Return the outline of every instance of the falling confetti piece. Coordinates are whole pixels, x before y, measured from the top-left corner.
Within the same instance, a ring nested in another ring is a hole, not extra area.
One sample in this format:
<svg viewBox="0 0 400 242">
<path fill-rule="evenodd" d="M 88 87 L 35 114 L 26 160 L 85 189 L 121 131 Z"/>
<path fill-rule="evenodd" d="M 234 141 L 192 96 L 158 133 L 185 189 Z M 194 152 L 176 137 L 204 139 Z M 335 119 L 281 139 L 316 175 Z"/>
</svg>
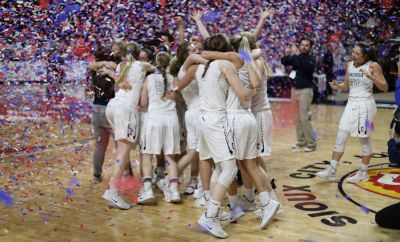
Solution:
<svg viewBox="0 0 400 242">
<path fill-rule="evenodd" d="M 13 198 L 7 193 L 1 189 L 0 190 L 0 202 L 2 203 L 7 207 L 9 207 L 13 205 Z"/>
<path fill-rule="evenodd" d="M 69 197 L 73 196 L 73 192 L 74 193 L 72 188 L 66 188 L 65 191 L 66 189 L 67 197 Z"/>
<path fill-rule="evenodd" d="M 239 52 L 239 56 L 246 62 L 251 62 L 253 59 L 251 55 L 247 52 L 243 50 L 240 50 Z"/>
<path fill-rule="evenodd" d="M 70 180 L 70 184 L 75 186 L 79 186 L 79 180 L 76 178 L 71 178 Z"/>
<path fill-rule="evenodd" d="M 317 139 L 317 133 L 318 132 L 314 131 L 312 133 L 313 138 L 316 139 Z"/>
</svg>

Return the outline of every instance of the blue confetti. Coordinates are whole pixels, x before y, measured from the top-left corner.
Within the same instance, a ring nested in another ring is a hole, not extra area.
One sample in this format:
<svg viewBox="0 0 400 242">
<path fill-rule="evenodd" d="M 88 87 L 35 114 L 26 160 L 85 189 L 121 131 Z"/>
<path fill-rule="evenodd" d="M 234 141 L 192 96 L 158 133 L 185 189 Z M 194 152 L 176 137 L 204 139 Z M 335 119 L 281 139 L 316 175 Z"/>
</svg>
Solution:
<svg viewBox="0 0 400 242">
<path fill-rule="evenodd" d="M 73 195 L 73 189 L 71 188 L 67 188 L 65 189 L 68 197 L 74 196 Z"/>
<path fill-rule="evenodd" d="M 79 180 L 76 178 L 71 178 L 70 180 L 70 184 L 74 185 L 75 186 L 79 186 L 80 184 L 79 185 Z"/>
<path fill-rule="evenodd" d="M 239 52 L 239 56 L 246 62 L 251 62 L 253 59 L 251 55 L 247 52 L 246 51 L 240 50 Z"/>
<path fill-rule="evenodd" d="M 7 207 L 9 207 L 13 205 L 13 198 L 7 193 L 1 189 L 0 190 L 0 202 L 2 203 Z"/>
</svg>

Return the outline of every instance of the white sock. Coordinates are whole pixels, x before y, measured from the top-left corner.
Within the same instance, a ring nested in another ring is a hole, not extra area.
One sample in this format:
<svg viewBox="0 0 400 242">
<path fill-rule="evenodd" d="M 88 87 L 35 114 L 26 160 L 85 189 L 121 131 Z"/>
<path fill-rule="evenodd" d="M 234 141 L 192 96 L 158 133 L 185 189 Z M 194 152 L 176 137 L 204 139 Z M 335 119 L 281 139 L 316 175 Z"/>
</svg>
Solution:
<svg viewBox="0 0 400 242">
<path fill-rule="evenodd" d="M 219 207 L 220 209 L 221 203 L 221 202 L 216 201 L 212 199 L 211 199 L 209 204 L 208 209 L 206 213 L 207 217 L 216 217 L 218 212 Z"/>
<path fill-rule="evenodd" d="M 336 169 L 338 165 L 338 161 L 334 160 L 331 160 L 330 163 L 331 166 Z"/>
<path fill-rule="evenodd" d="M 207 201 L 210 201 L 211 195 L 210 196 L 210 191 L 204 191 L 204 196 Z"/>
<path fill-rule="evenodd" d="M 279 201 L 274 190 L 272 190 L 268 192 L 270 198 L 276 201 Z"/>
<path fill-rule="evenodd" d="M 144 182 L 144 191 L 149 191 L 147 190 L 151 189 L 152 183 L 150 182 L 146 182 L 148 181 Z"/>
<path fill-rule="evenodd" d="M 199 189 L 203 189 L 203 185 L 200 177 L 196 180 L 198 180 L 198 183 L 197 188 Z"/>
<path fill-rule="evenodd" d="M 118 181 L 115 177 L 111 177 L 110 181 L 109 182 L 109 190 L 113 193 L 118 193 Z"/>
<path fill-rule="evenodd" d="M 244 188 L 244 194 L 245 198 L 249 201 L 253 201 L 255 196 L 254 195 L 254 189 L 252 188 L 248 189 L 250 188 Z"/>
<path fill-rule="evenodd" d="M 367 171 L 368 169 L 368 165 L 363 164 L 362 163 L 361 168 L 363 171 Z"/>
<path fill-rule="evenodd" d="M 270 202 L 270 198 L 268 192 L 266 191 L 262 192 L 260 192 L 259 195 L 261 206 L 265 206 Z"/>
<path fill-rule="evenodd" d="M 237 204 L 238 200 L 238 196 L 237 194 L 232 196 L 228 195 L 229 205 L 230 203 L 230 208 L 233 209 Z"/>
</svg>

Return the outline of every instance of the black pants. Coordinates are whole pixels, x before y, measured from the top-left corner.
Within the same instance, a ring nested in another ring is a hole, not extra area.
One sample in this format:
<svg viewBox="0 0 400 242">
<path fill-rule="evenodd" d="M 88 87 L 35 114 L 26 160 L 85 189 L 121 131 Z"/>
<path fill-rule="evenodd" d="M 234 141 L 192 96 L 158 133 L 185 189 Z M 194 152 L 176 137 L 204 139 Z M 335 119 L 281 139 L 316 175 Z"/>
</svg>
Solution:
<svg viewBox="0 0 400 242">
<path fill-rule="evenodd" d="M 376 223 L 380 226 L 384 228 L 393 229 L 400 229 L 400 203 L 397 203 L 384 208 L 376 213 L 375 218 Z"/>
</svg>

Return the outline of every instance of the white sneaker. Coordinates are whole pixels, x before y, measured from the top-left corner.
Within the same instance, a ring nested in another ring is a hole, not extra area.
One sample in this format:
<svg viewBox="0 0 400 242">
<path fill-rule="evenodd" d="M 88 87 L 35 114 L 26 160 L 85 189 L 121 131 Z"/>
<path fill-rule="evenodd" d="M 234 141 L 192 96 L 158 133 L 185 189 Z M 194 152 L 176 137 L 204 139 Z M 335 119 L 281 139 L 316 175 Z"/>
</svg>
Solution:
<svg viewBox="0 0 400 242">
<path fill-rule="evenodd" d="M 236 222 L 238 219 L 245 215 L 244 211 L 242 210 L 240 206 L 236 205 L 238 206 L 236 206 L 232 209 L 229 212 L 229 219 L 228 219 L 230 223 Z"/>
<path fill-rule="evenodd" d="M 186 195 L 190 195 L 194 193 L 195 189 L 197 188 L 197 184 L 195 180 L 193 179 L 191 179 L 189 183 L 190 184 L 187 184 L 184 190 L 184 194 Z"/>
<path fill-rule="evenodd" d="M 171 196 L 170 201 L 173 203 L 179 203 L 181 202 L 180 193 L 179 195 L 179 190 L 176 188 L 172 189 L 169 189 L 170 191 Z"/>
<path fill-rule="evenodd" d="M 120 208 L 121 209 L 125 209 L 123 210 L 129 209 L 132 207 L 124 201 L 116 192 L 112 192 L 111 190 L 106 190 L 103 195 L 102 197 L 106 200 L 113 204 L 114 205 Z"/>
<path fill-rule="evenodd" d="M 166 183 L 166 180 L 164 179 L 160 179 L 157 183 L 157 187 L 163 192 L 164 196 L 164 200 L 167 202 L 171 202 L 171 191 L 169 187 Z"/>
<path fill-rule="evenodd" d="M 329 180 L 330 181 L 337 181 L 336 176 L 336 168 L 329 164 L 324 170 L 316 173 L 316 176 L 320 177 L 320 178 Z"/>
<path fill-rule="evenodd" d="M 219 216 L 220 221 L 224 221 L 229 220 L 230 216 L 230 212 L 227 212 L 225 211 L 221 208 L 220 207 Z"/>
<path fill-rule="evenodd" d="M 268 203 L 268 204 L 263 207 L 261 207 L 262 213 L 260 228 L 263 229 L 265 229 L 268 224 L 270 223 L 277 212 L 279 208 L 280 203 L 272 199 L 270 199 Z"/>
<path fill-rule="evenodd" d="M 204 196 L 204 192 L 203 187 L 199 187 L 196 189 L 195 190 L 193 194 L 193 197 L 197 199 L 202 197 Z"/>
<path fill-rule="evenodd" d="M 253 210 L 253 215 L 257 218 L 261 218 L 262 216 L 262 210 L 263 209 L 260 208 L 256 209 L 254 212 Z M 284 210 L 281 203 L 280 202 L 279 208 L 276 214 L 276 215 L 280 214 L 284 212 Z"/>
<path fill-rule="evenodd" d="M 182 174 L 178 176 L 178 182 L 179 184 L 183 183 L 184 179 L 184 175 Z"/>
<path fill-rule="evenodd" d="M 165 179 L 161 179 L 161 178 L 157 180 L 156 183 L 155 183 L 158 188 L 162 191 L 164 191 L 164 189 L 166 185 L 165 186 L 166 181 Z"/>
<path fill-rule="evenodd" d="M 357 172 L 352 176 L 346 179 L 347 182 L 350 183 L 355 183 L 368 181 L 368 171 L 366 170 L 362 170 L 360 167 Z"/>
<path fill-rule="evenodd" d="M 228 233 L 225 232 L 222 228 L 220 224 L 220 221 L 218 217 L 207 217 L 206 213 L 202 215 L 198 221 L 198 223 L 201 227 L 205 229 L 210 233 L 215 236 L 219 238 L 226 238 L 228 237 Z"/>
<path fill-rule="evenodd" d="M 202 197 L 195 200 L 195 206 L 198 208 L 208 208 L 208 207 L 210 200 L 206 200 L 205 196 Z"/>
<path fill-rule="evenodd" d="M 255 199 L 251 200 L 253 201 L 248 200 L 244 195 L 242 196 L 241 197 L 239 201 L 239 205 L 243 211 L 247 212 L 248 211 L 253 211 L 257 209 L 256 202 L 255 204 Z"/>
<path fill-rule="evenodd" d="M 151 203 L 155 201 L 155 198 L 152 190 L 151 188 L 147 190 L 143 190 L 143 192 L 139 195 L 138 200 L 138 204 L 140 204 L 142 205 Z"/>
</svg>

